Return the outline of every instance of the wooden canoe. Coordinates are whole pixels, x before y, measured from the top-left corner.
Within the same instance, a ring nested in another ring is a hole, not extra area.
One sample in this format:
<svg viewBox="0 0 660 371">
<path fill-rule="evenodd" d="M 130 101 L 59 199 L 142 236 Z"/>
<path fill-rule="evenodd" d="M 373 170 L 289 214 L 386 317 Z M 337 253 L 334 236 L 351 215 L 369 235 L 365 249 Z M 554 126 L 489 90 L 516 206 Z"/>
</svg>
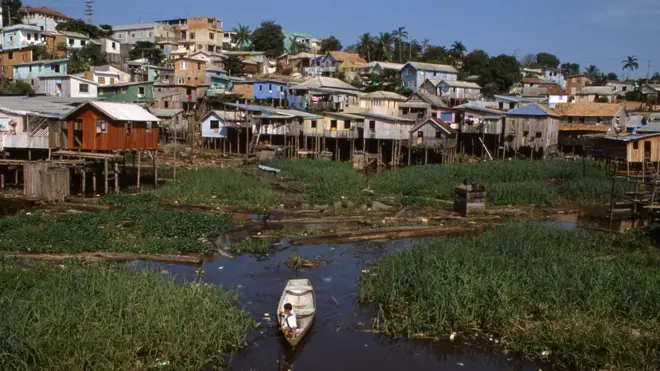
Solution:
<svg viewBox="0 0 660 371">
<path fill-rule="evenodd" d="M 285 327 L 283 314 L 279 314 L 286 303 L 290 303 L 293 308 L 293 312 L 296 314 L 297 326 L 296 336 L 292 338 L 287 337 L 287 341 L 294 347 L 298 344 L 305 335 L 309 332 L 315 316 L 316 308 L 316 300 L 312 285 L 309 279 L 296 279 L 288 281 L 280 300 L 277 313 L 278 313 L 279 330 L 283 332 Z"/>
<path fill-rule="evenodd" d="M 268 172 L 279 173 L 280 171 L 280 169 L 270 167 L 262 165 L 257 166 L 262 170 Z"/>
</svg>

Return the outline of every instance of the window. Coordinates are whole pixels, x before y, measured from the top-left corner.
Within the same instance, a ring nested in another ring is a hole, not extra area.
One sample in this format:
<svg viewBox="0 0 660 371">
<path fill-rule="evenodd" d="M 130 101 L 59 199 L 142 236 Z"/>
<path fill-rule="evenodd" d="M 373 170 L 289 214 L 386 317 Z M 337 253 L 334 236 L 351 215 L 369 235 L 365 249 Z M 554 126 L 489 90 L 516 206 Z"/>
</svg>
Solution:
<svg viewBox="0 0 660 371">
<path fill-rule="evenodd" d="M 586 123 L 585 122 L 585 118 L 584 117 L 580 117 L 579 119 L 579 123 L 582 124 Z"/>
<path fill-rule="evenodd" d="M 192 32 L 190 34 L 190 39 L 193 40 L 195 39 L 195 34 L 196 33 Z"/>
<path fill-rule="evenodd" d="M 351 127 L 351 125 L 350 120 L 344 120 L 344 129 L 350 129 Z"/>
<path fill-rule="evenodd" d="M 145 94 L 145 87 L 138 87 L 138 96 L 144 96 Z"/>
<path fill-rule="evenodd" d="M 132 123 L 128 122 L 124 124 L 125 134 L 125 135 L 130 136 L 132 131 Z"/>
<path fill-rule="evenodd" d="M 269 84 L 269 92 L 272 91 L 272 84 Z"/>
<path fill-rule="evenodd" d="M 77 118 L 74 122 L 74 131 L 76 130 L 80 131 L 82 130 L 83 122 L 82 120 L 78 119 Z"/>
<path fill-rule="evenodd" d="M 259 87 L 259 92 L 262 92 L 263 90 L 263 85 L 260 84 Z"/>
<path fill-rule="evenodd" d="M 424 132 L 422 131 L 418 131 L 417 133 L 417 137 L 419 138 L 423 138 L 424 136 Z"/>
<path fill-rule="evenodd" d="M 184 80 L 182 78 L 178 78 L 177 81 L 178 84 L 181 85 L 183 84 Z"/>
<path fill-rule="evenodd" d="M 164 108 L 167 108 L 165 109 L 169 108 L 169 101 L 164 101 Z"/>
<path fill-rule="evenodd" d="M 57 73 L 61 72 L 60 71 L 60 65 L 55 65 L 53 66 L 52 67 L 53 71 Z"/>
<path fill-rule="evenodd" d="M 8 55 L 8 59 L 11 60 L 12 60 L 14 55 L 13 56 L 13 52 L 9 52 Z"/>
<path fill-rule="evenodd" d="M 131 37 L 135 38 L 136 36 L 136 34 L 135 33 L 131 33 Z"/>
<path fill-rule="evenodd" d="M 637 150 L 638 148 L 639 150 L 639 142 L 635 141 L 634 143 L 633 141 L 633 149 Z"/>
<path fill-rule="evenodd" d="M 146 127 L 145 129 L 146 133 L 151 133 L 152 131 L 152 123 L 153 122 L 149 121 L 147 122 L 146 123 Z"/>
<path fill-rule="evenodd" d="M 127 94 L 128 90 L 127 87 L 122 87 L 121 89 L 121 93 L 123 94 Z"/>
<path fill-rule="evenodd" d="M 115 84 L 116 80 L 113 78 L 110 79 L 110 84 Z"/>
<path fill-rule="evenodd" d="M 152 32 L 150 30 L 148 33 L 148 37 L 151 37 L 152 36 Z"/>
<path fill-rule="evenodd" d="M 60 83 L 56 83 L 56 90 L 57 92 L 61 92 L 62 90 L 62 84 Z"/>
<path fill-rule="evenodd" d="M 569 124 L 573 123 L 573 118 L 572 117 L 568 117 L 567 121 Z"/>
<path fill-rule="evenodd" d="M 207 45 L 207 51 L 212 52 L 214 51 L 214 47 L 211 45 Z"/>
<path fill-rule="evenodd" d="M 87 84 L 82 84 L 82 82 L 79 86 L 79 92 L 82 93 L 88 93 L 89 91 L 89 85 Z"/>
<path fill-rule="evenodd" d="M 514 109 L 516 107 L 516 103 L 509 103 L 509 109 Z"/>
<path fill-rule="evenodd" d="M 123 39 L 123 35 L 125 34 L 121 33 L 119 34 L 117 34 L 117 38 L 122 39 Z"/>
<path fill-rule="evenodd" d="M 29 72 L 32 72 L 32 66 L 29 66 Z"/>
<path fill-rule="evenodd" d="M 14 40 L 13 35 L 10 35 L 9 38 L 9 42 L 12 43 L 13 43 Z"/>
<path fill-rule="evenodd" d="M 209 33 L 209 38 L 210 40 L 214 40 L 215 34 L 212 32 Z"/>
<path fill-rule="evenodd" d="M 210 123 L 210 129 L 213 130 L 218 130 L 219 128 L 219 120 L 211 120 Z"/>
<path fill-rule="evenodd" d="M 101 84 L 105 84 L 105 77 L 98 77 L 98 83 Z"/>
<path fill-rule="evenodd" d="M 186 61 L 181 61 L 180 65 L 180 69 L 182 70 L 186 70 L 188 66 L 188 62 Z"/>
<path fill-rule="evenodd" d="M 116 48 L 116 43 L 114 42 L 111 43 L 111 47 L 114 51 Z"/>
<path fill-rule="evenodd" d="M 85 40 L 81 40 L 80 42 L 81 46 L 83 46 L 87 43 L 86 42 Z"/>
<path fill-rule="evenodd" d="M 96 132 L 97 134 L 102 133 L 106 133 L 107 131 L 107 122 L 103 120 L 97 120 L 96 123 Z"/>
<path fill-rule="evenodd" d="M 432 116 L 432 118 L 436 119 L 437 117 L 437 113 L 435 112 L 433 112 L 431 116 Z"/>
<path fill-rule="evenodd" d="M 435 138 L 438 139 L 442 139 L 442 132 L 439 130 L 435 132 Z"/>
<path fill-rule="evenodd" d="M 375 131 L 376 125 L 376 121 L 374 120 L 370 120 L 369 123 L 369 130 L 374 131 Z"/>
<path fill-rule="evenodd" d="M 202 70 L 202 63 L 197 63 L 197 70 Z"/>
<path fill-rule="evenodd" d="M 331 120 L 331 130 L 337 130 L 337 120 Z"/>
<path fill-rule="evenodd" d="M 623 86 L 622 89 L 623 92 L 626 92 L 627 90 L 627 86 Z"/>
<path fill-rule="evenodd" d="M 32 35 L 28 33 L 27 36 L 27 40 L 30 41 L 32 36 Z"/>
<path fill-rule="evenodd" d="M 182 40 L 186 40 L 186 31 L 181 31 L 181 38 Z"/>
<path fill-rule="evenodd" d="M 523 131 L 523 136 L 525 137 L 529 136 L 529 131 Z"/>
<path fill-rule="evenodd" d="M 311 123 L 311 127 L 312 129 L 316 129 L 317 127 L 317 122 L 316 120 L 312 120 Z"/>
<path fill-rule="evenodd" d="M 69 46 L 73 46 L 74 44 L 74 39 L 70 38 L 68 40 Z"/>
<path fill-rule="evenodd" d="M 536 132 L 535 135 L 536 138 L 542 138 L 542 132 Z"/>
<path fill-rule="evenodd" d="M 504 109 L 504 104 L 503 102 L 499 102 L 498 105 L 499 109 Z"/>
</svg>

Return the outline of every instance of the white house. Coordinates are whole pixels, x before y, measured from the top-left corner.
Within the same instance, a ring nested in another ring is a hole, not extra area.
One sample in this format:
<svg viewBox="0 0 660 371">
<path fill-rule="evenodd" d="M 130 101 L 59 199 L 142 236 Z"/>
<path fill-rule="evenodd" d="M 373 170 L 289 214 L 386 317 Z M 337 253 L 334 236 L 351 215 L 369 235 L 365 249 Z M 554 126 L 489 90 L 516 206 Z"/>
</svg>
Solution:
<svg viewBox="0 0 660 371">
<path fill-rule="evenodd" d="M 8 50 L 19 49 L 34 45 L 39 45 L 43 44 L 42 33 L 39 27 L 30 25 L 25 25 L 21 24 L 2 28 L 2 42 L 3 40 L 2 50 Z"/>
<path fill-rule="evenodd" d="M 66 45 L 68 49 L 79 49 L 91 42 L 88 36 L 76 32 L 66 31 L 61 31 L 59 32 L 67 37 Z"/>
<path fill-rule="evenodd" d="M 94 66 L 90 67 L 90 71 L 86 72 L 85 75 L 86 79 L 93 81 L 99 84 L 99 86 L 109 85 L 121 83 L 127 83 L 131 82 L 131 75 L 121 70 L 110 65 L 104 65 L 102 66 Z"/>
<path fill-rule="evenodd" d="M 57 24 L 70 20 L 71 18 L 53 9 L 42 6 L 40 7 L 24 7 L 23 9 L 24 15 L 22 21 L 23 24 L 32 25 L 37 27 L 42 31 L 46 31 L 55 32 Z"/>
<path fill-rule="evenodd" d="M 40 82 L 39 87 L 39 93 L 60 97 L 81 98 L 97 98 L 98 94 L 98 83 L 77 76 L 68 75 L 64 76 L 43 76 L 39 77 Z"/>
<path fill-rule="evenodd" d="M 117 40 L 113 38 L 100 38 L 98 41 L 101 47 L 101 52 L 106 55 L 106 59 L 108 59 L 108 62 L 121 62 L 120 47 L 121 43 Z"/>
</svg>

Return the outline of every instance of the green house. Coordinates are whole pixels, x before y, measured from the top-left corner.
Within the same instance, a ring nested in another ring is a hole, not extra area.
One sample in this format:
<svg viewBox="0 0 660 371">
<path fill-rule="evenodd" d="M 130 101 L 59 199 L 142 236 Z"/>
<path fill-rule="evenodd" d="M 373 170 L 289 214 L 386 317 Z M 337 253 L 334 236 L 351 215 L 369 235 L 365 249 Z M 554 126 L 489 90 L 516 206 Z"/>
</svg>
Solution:
<svg viewBox="0 0 660 371">
<path fill-rule="evenodd" d="M 153 101 L 153 89 L 154 81 L 150 81 L 148 82 L 140 82 L 104 85 L 98 87 L 98 95 L 99 99 L 103 99 L 104 101 L 130 103 L 139 103 Z"/>
</svg>

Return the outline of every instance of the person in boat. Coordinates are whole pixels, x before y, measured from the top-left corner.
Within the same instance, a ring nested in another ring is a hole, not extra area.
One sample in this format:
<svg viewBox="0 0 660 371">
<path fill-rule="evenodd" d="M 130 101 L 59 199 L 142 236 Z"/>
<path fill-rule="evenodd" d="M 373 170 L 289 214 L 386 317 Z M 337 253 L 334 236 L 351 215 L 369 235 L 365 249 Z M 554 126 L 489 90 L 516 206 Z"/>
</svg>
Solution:
<svg viewBox="0 0 660 371">
<path fill-rule="evenodd" d="M 283 331 L 285 336 L 293 339 L 296 335 L 297 323 L 295 312 L 293 312 L 291 303 L 286 303 L 283 308 L 283 310 L 279 313 L 284 316 L 283 325 Z"/>
</svg>

